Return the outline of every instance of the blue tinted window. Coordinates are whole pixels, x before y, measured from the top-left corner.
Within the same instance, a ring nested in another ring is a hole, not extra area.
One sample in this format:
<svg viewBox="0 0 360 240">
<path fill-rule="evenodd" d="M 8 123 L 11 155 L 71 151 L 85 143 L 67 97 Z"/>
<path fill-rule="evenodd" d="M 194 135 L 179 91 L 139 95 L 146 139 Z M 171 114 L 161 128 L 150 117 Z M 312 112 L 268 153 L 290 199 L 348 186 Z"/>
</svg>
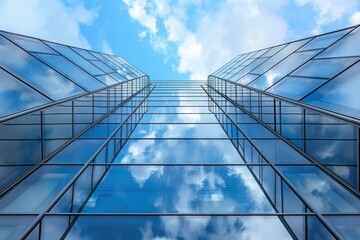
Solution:
<svg viewBox="0 0 360 240">
<path fill-rule="evenodd" d="M 91 60 L 91 64 L 92 63 L 98 67 L 99 68 L 106 73 L 110 73 L 115 71 L 113 70 L 102 62 L 98 60 Z"/>
<path fill-rule="evenodd" d="M 44 211 L 54 199 L 72 178 L 79 169 L 79 167 L 73 166 L 70 167 L 66 166 L 43 166 L 20 183 L 3 197 L 0 201 L 0 211 L 3 213 L 35 213 Z"/>
<path fill-rule="evenodd" d="M 351 30 L 348 29 L 346 30 L 344 30 L 333 33 L 318 36 L 303 47 L 299 50 L 308 50 L 321 48 L 325 48 L 327 47 L 343 36 Z"/>
<path fill-rule="evenodd" d="M 344 69 L 352 64 L 357 60 L 359 59 L 355 58 L 342 58 L 322 59 L 317 59 L 315 58 L 310 61 L 297 70 L 292 73 L 291 76 L 317 77 L 322 78 L 331 78 Z"/>
<path fill-rule="evenodd" d="M 354 56 L 360 56 L 360 44 L 353 44 L 360 42 L 360 29 L 359 27 L 353 31 L 346 36 L 342 39 L 326 50 L 321 54 L 320 53 L 319 57 L 333 57 Z"/>
<path fill-rule="evenodd" d="M 308 51 L 295 53 L 291 55 L 283 61 L 279 63 L 279 64 L 272 68 L 263 75 L 248 85 L 262 90 L 264 90 L 271 86 L 277 82 L 282 78 L 287 75 L 292 71 L 311 58 L 320 51 L 316 50 L 314 51 Z"/>
<path fill-rule="evenodd" d="M 64 98 L 85 92 L 81 88 L 76 85 L 39 61 L 4 38 L 0 36 L 0 56 L 1 54 L 0 62 L 2 66 L 46 95 L 55 100 Z"/>
<path fill-rule="evenodd" d="M 63 57 L 58 55 L 40 54 L 36 54 L 36 56 L 43 60 L 45 62 L 64 74 L 66 76 L 75 82 L 82 86 L 88 90 L 93 90 L 105 87 L 105 85 L 72 63 Z"/>
<path fill-rule="evenodd" d="M 316 105 L 320 107 L 328 109 L 348 115 L 360 118 L 360 95 L 358 91 L 360 88 L 360 84 L 358 72 L 360 65 L 360 63 L 358 63 L 343 73 L 323 86 L 315 92 L 310 95 L 304 99 L 305 102 Z"/>
<path fill-rule="evenodd" d="M 105 74 L 106 75 L 100 75 L 95 77 L 105 84 L 109 86 L 115 84 L 116 84 L 120 82 L 114 79 L 114 78 L 109 75 Z"/>
<path fill-rule="evenodd" d="M 13 41 L 14 41 L 26 50 L 30 51 L 37 52 L 47 53 L 56 54 L 54 51 L 39 40 L 33 38 L 21 36 L 19 35 L 4 33 L 2 33 L 3 35 Z"/>
<path fill-rule="evenodd" d="M 46 44 L 47 44 L 63 55 L 70 60 L 82 68 L 86 71 L 93 75 L 97 75 L 104 74 L 102 71 L 88 61 L 86 60 L 74 51 L 72 50 L 68 47 L 63 45 L 46 42 Z"/>
<path fill-rule="evenodd" d="M 7 99 L 0 104 L 0 117 L 6 115 L 31 108 L 43 104 L 50 102 L 51 101 L 39 93 L 27 86 L 17 79 L 4 71 L 0 68 L 0 99 Z"/>
<path fill-rule="evenodd" d="M 77 48 L 73 47 L 71 47 L 71 48 L 85 58 L 89 60 L 97 60 L 97 58 L 96 58 L 86 50 L 84 49 Z"/>
<path fill-rule="evenodd" d="M 272 67 L 285 58 L 289 56 L 289 54 L 290 54 L 295 51 L 307 42 L 310 40 L 307 40 L 309 39 L 295 42 L 289 44 L 284 48 L 280 51 L 278 52 L 265 62 L 251 72 L 252 73 L 258 74 L 262 74 Z"/>
<path fill-rule="evenodd" d="M 320 85 L 326 81 L 322 79 L 305 78 L 299 77 L 285 77 L 285 78 L 267 90 L 269 92 L 286 97 L 296 100 L 299 100 L 312 90 L 319 86 Z"/>
</svg>

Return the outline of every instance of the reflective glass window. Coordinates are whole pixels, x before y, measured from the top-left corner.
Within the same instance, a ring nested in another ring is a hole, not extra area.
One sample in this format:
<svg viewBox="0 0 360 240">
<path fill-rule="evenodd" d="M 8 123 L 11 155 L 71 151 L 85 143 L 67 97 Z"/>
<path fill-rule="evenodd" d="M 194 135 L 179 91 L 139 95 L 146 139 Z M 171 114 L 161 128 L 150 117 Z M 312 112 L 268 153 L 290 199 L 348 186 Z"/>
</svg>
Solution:
<svg viewBox="0 0 360 240">
<path fill-rule="evenodd" d="M 316 37 L 303 47 L 299 50 L 309 50 L 314 49 L 325 48 L 327 47 L 336 41 L 350 31 L 351 30 L 348 29 L 344 30 L 332 33 L 319 36 Z"/>
<path fill-rule="evenodd" d="M 317 59 L 315 58 L 310 61 L 297 70 L 292 73 L 291 76 L 317 77 L 322 78 L 332 78 L 338 73 L 352 64 L 357 60 L 359 59 L 355 58 L 343 58 L 321 59 Z"/>
<path fill-rule="evenodd" d="M 82 86 L 88 90 L 93 90 L 105 87 L 105 85 L 84 71 L 63 57 L 58 55 L 40 54 L 36 54 L 36 56 L 54 68 L 61 72 L 66 76 L 75 82 Z"/>
<path fill-rule="evenodd" d="M 85 58 L 89 60 L 97 60 L 97 58 L 95 57 L 87 51 L 87 50 L 74 47 L 71 47 L 71 48 Z"/>
<path fill-rule="evenodd" d="M 38 213 L 44 211 L 54 199 L 72 178 L 80 168 L 76 166 L 67 167 L 69 166 L 43 166 L 24 180 L 18 184 L 0 200 L 0 212 L 5 213 Z"/>
<path fill-rule="evenodd" d="M 101 70 L 82 57 L 77 53 L 68 47 L 64 45 L 56 44 L 48 42 L 45 43 L 47 44 L 60 53 L 71 61 L 78 65 L 78 66 L 82 68 L 89 73 L 93 75 L 97 75 L 104 74 Z"/>
<path fill-rule="evenodd" d="M 333 57 L 354 56 L 360 56 L 360 44 L 353 44 L 360 42 L 360 29 L 359 27 L 347 35 L 342 39 L 327 49 L 322 53 L 318 56 L 321 57 Z"/>
<path fill-rule="evenodd" d="M 112 77 L 106 74 L 104 75 L 100 75 L 95 77 L 105 84 L 109 86 L 115 84 L 119 83 L 120 82 L 116 80 Z"/>
<path fill-rule="evenodd" d="M 326 81 L 322 79 L 305 78 L 299 77 L 285 77 L 285 78 L 267 90 L 269 92 L 296 100 L 300 99 Z"/>
<path fill-rule="evenodd" d="M 358 71 L 360 66 L 360 63 L 357 63 L 349 69 L 334 79 L 330 81 L 315 92 L 310 95 L 303 100 L 306 102 L 324 108 L 359 118 L 360 116 L 360 96 L 357 89 L 360 89 L 360 84 Z"/>
<path fill-rule="evenodd" d="M 82 89 L 69 80 L 59 74 L 33 57 L 4 38 L 0 36 L 0 56 L 1 54 L 0 62 L 4 68 L 8 69 L 9 71 L 54 100 L 56 100 L 72 96 L 78 94 L 85 93 Z"/>
<path fill-rule="evenodd" d="M 0 105 L 0 117 L 6 115 L 31 108 L 37 106 L 50 102 L 51 101 L 44 96 L 27 86 L 23 83 L 11 75 L 1 69 L 0 70 L 0 99 L 4 100 Z"/>
<path fill-rule="evenodd" d="M 279 63 L 279 64 L 272 68 L 263 75 L 254 81 L 248 85 L 259 89 L 264 90 L 271 86 L 287 75 L 292 71 L 311 58 L 320 51 L 316 50 L 314 51 L 308 51 L 295 53 L 291 55 L 283 61 Z"/>
<path fill-rule="evenodd" d="M 98 60 L 91 60 L 91 64 L 92 63 L 98 67 L 99 68 L 106 73 L 110 73 L 115 71 L 113 70 L 102 62 Z"/>
<path fill-rule="evenodd" d="M 301 40 L 303 41 L 299 41 L 288 44 L 287 46 L 280 51 L 278 52 L 274 55 L 268 60 L 259 66 L 250 73 L 261 74 L 262 74 L 272 67 L 285 58 L 293 52 L 310 40 Z"/>
<path fill-rule="evenodd" d="M 18 35 L 6 33 L 2 33 L 4 36 L 15 42 L 25 49 L 26 50 L 35 52 L 48 53 L 53 54 L 57 54 L 53 50 L 40 41 L 40 40 L 28 37 L 26 37 Z"/>
</svg>

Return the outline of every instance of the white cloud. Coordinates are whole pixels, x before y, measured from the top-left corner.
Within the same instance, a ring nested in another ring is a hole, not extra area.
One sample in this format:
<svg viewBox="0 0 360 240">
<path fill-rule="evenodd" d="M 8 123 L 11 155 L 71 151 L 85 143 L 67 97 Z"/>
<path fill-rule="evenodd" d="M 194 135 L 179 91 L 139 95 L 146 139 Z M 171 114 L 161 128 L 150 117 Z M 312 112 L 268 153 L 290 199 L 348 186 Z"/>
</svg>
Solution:
<svg viewBox="0 0 360 240">
<path fill-rule="evenodd" d="M 69 2 L 68 7 L 60 0 L 29 0 L 25 1 L 19 0 L 2 0 L 0 3 L 0 29 L 32 36 L 66 44 L 87 48 L 91 48 L 85 37 L 81 33 L 80 25 L 91 25 L 93 21 L 97 18 L 97 12 L 94 10 L 90 10 L 85 8 L 82 2 Z"/>
<path fill-rule="evenodd" d="M 210 14 L 200 10 L 203 8 L 207 8 L 209 3 L 201 0 L 193 1 L 184 0 L 175 2 L 170 5 L 168 1 L 157 0 L 154 2 L 144 0 L 140 1 L 128 0 L 122 0 L 128 7 L 130 16 L 141 24 L 150 34 L 150 41 L 154 49 L 165 54 L 172 53 L 171 49 L 174 48 L 178 58 L 178 63 L 175 69 L 180 73 L 185 73 L 189 74 L 191 79 L 205 79 L 212 72 L 236 55 L 242 52 L 249 51 L 268 46 L 284 41 L 287 31 L 287 25 L 284 20 L 277 15 L 285 3 L 281 1 L 274 4 L 270 2 L 262 0 L 245 0 L 240 2 L 237 0 L 227 0 L 217 4 L 217 9 L 213 9 Z M 189 16 L 187 10 L 191 8 L 196 10 Z M 144 19 L 150 20 L 145 22 Z"/>
<path fill-rule="evenodd" d="M 111 47 L 107 41 L 105 40 L 103 40 L 102 45 L 102 49 L 101 51 L 105 53 L 111 54 L 115 54 L 114 53 Z"/>
<path fill-rule="evenodd" d="M 360 11 L 353 13 L 350 18 L 349 21 L 350 25 L 355 25 L 360 24 Z"/>
<path fill-rule="evenodd" d="M 316 25 L 314 29 L 312 30 L 313 34 L 320 34 L 322 26 L 330 24 L 341 19 L 345 15 L 349 14 L 355 9 L 356 3 L 354 0 L 341 1 L 341 5 L 338 0 L 296 0 L 296 3 L 301 6 L 307 4 L 311 4 L 314 10 L 315 16 L 315 23 Z"/>
</svg>

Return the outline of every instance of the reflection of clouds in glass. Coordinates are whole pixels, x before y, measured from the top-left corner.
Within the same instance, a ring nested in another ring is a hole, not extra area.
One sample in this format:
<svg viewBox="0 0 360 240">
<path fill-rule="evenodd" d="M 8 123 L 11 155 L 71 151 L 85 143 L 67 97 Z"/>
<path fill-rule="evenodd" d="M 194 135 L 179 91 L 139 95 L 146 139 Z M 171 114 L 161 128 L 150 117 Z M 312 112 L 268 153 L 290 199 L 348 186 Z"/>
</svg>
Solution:
<svg viewBox="0 0 360 240">
<path fill-rule="evenodd" d="M 18 68 L 22 68 L 26 66 L 27 65 L 30 58 L 30 55 L 24 51 L 20 49 L 16 51 L 15 49 L 15 45 L 4 39 L 0 39 L 0 55 L 2 56 L 0 60 L 2 62 L 6 65 L 10 66 L 11 68 L 15 67 Z"/>
<path fill-rule="evenodd" d="M 245 184 L 245 185 L 249 191 L 251 198 L 254 202 L 252 206 L 255 211 L 257 211 L 261 212 L 269 206 L 269 202 L 263 193 L 257 182 L 255 180 L 248 169 L 243 167 L 238 167 L 234 166 L 236 167 L 228 167 L 228 175 L 230 176 L 234 176 L 238 177 L 241 182 Z M 261 193 L 263 194 L 258 194 Z"/>
<path fill-rule="evenodd" d="M 131 174 L 133 178 L 140 187 L 141 188 L 148 180 L 151 176 L 155 175 L 158 177 L 163 176 L 164 166 L 148 166 L 144 167 L 134 166 L 130 166 L 128 169 L 128 170 Z"/>
<path fill-rule="evenodd" d="M 269 86 L 273 85 L 274 81 L 279 74 L 279 73 L 272 70 L 270 70 L 265 74 L 267 86 L 266 84 L 265 88 L 267 88 Z"/>
</svg>

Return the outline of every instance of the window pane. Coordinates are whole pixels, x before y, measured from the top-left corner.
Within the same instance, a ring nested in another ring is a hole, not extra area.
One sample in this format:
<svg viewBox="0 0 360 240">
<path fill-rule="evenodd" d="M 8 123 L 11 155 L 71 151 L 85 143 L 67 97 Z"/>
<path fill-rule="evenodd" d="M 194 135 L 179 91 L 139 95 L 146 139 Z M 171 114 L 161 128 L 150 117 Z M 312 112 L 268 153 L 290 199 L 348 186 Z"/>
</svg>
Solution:
<svg viewBox="0 0 360 240">
<path fill-rule="evenodd" d="M 115 84 L 116 84 L 119 82 L 117 81 L 113 78 L 107 74 L 104 75 L 96 76 L 96 78 L 100 80 L 102 82 L 109 86 Z"/>
<path fill-rule="evenodd" d="M 0 62 L 2 66 L 10 71 L 14 74 L 34 87 L 38 89 L 46 95 L 55 100 L 64 98 L 83 93 L 84 91 L 79 87 L 73 83 L 39 61 L 4 38 L 0 36 L 0 56 L 1 54 Z"/>
<path fill-rule="evenodd" d="M 307 63 L 297 70 L 290 75 L 293 76 L 315 77 L 324 78 L 332 78 L 338 73 L 352 64 L 357 60 L 359 59 L 355 58 L 337 58 L 320 60 L 315 58 Z"/>
<path fill-rule="evenodd" d="M 22 36 L 13 34 L 3 33 L 2 32 L 3 35 L 13 41 L 14 41 L 26 50 L 30 51 L 46 53 L 56 54 L 54 51 L 39 40 L 32 38 Z"/>
<path fill-rule="evenodd" d="M 97 75 L 104 74 L 104 72 L 103 72 L 95 66 L 75 52 L 68 47 L 63 45 L 47 42 L 45 43 L 49 45 L 61 54 L 63 55 L 82 68 L 86 71 L 93 75 Z"/>
<path fill-rule="evenodd" d="M 36 54 L 36 56 L 54 68 L 61 72 L 66 76 L 75 82 L 82 86 L 88 90 L 95 90 L 100 88 L 105 87 L 105 85 L 78 67 L 73 64 L 69 61 L 63 57 L 58 55 L 40 54 Z"/>
<path fill-rule="evenodd" d="M 262 74 L 275 65 L 290 54 L 295 51 L 303 45 L 310 40 L 306 39 L 308 40 L 304 40 L 291 43 L 284 48 L 279 52 L 275 54 L 275 55 L 251 72 L 252 73 L 258 74 Z"/>
<path fill-rule="evenodd" d="M 316 50 L 314 51 L 308 51 L 295 53 L 291 55 L 283 61 L 268 71 L 263 75 L 248 85 L 262 90 L 264 90 L 271 86 L 287 75 L 302 64 L 311 58 L 320 51 Z"/>
<path fill-rule="evenodd" d="M 102 62 L 98 60 L 91 60 L 91 64 L 92 63 L 98 67 L 99 68 L 106 73 L 114 72 L 114 70 L 113 70 Z"/>
<path fill-rule="evenodd" d="M 327 47 L 343 36 L 351 30 L 348 29 L 346 30 L 344 30 L 337 32 L 316 37 L 316 38 L 311 41 L 299 50 L 308 50 L 312 49 L 325 48 Z"/>
<path fill-rule="evenodd" d="M 90 54 L 87 50 L 74 47 L 71 47 L 71 48 L 85 58 L 89 60 L 97 60 L 94 56 Z"/>
<path fill-rule="evenodd" d="M 79 169 L 79 167 L 73 166 L 69 167 L 65 166 L 57 167 L 59 166 L 46 166 L 40 168 L 20 183 L 18 184 L 0 200 L 0 211 L 3 213 L 37 213 L 45 210 L 54 199 L 72 178 Z"/>
<path fill-rule="evenodd" d="M 320 107 L 328 109 L 348 115 L 359 118 L 360 116 L 360 96 L 359 94 L 360 84 L 358 72 L 360 66 L 359 62 L 348 70 L 329 82 L 312 94 L 305 98 L 305 102 L 316 105 Z"/>
<path fill-rule="evenodd" d="M 269 92 L 276 94 L 296 100 L 299 100 L 312 90 L 322 84 L 326 80 L 318 79 L 307 78 L 297 77 L 287 77 L 282 80 L 267 90 Z"/>
<path fill-rule="evenodd" d="M 4 100 L 0 105 L 0 117 L 23 110 L 24 110 L 50 102 L 51 101 L 39 93 L 27 86 L 17 79 L 4 71 L 0 69 L 0 99 Z"/>
<path fill-rule="evenodd" d="M 320 53 L 319 57 L 334 57 L 353 56 L 359 56 L 360 54 L 360 44 L 353 44 L 360 42 L 360 29 L 359 27 L 353 31 L 338 42 L 326 50 L 321 54 Z"/>
</svg>

